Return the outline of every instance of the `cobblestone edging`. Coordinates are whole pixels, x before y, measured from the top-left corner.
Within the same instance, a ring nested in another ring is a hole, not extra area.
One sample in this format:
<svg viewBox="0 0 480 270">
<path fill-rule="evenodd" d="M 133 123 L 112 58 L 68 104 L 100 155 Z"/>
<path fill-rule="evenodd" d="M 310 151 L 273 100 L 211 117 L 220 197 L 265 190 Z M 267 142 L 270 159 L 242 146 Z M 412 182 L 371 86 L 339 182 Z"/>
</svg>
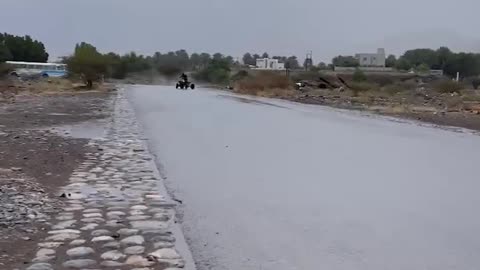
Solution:
<svg viewBox="0 0 480 270">
<path fill-rule="evenodd" d="M 134 113 L 123 91 L 119 91 L 114 103 L 114 111 L 105 138 L 92 141 L 88 144 L 100 150 L 96 153 L 89 153 L 85 162 L 78 167 L 70 178 L 70 183 L 62 189 L 66 197 L 66 208 L 57 216 L 44 241 L 38 243 L 38 251 L 31 265 L 24 267 L 29 270 L 76 269 L 104 269 L 137 270 L 177 269 L 185 267 L 185 261 L 175 248 L 174 223 L 175 215 L 174 204 L 162 194 L 160 187 L 161 183 L 153 166 L 152 158 L 140 137 L 140 130 L 136 122 Z"/>
</svg>

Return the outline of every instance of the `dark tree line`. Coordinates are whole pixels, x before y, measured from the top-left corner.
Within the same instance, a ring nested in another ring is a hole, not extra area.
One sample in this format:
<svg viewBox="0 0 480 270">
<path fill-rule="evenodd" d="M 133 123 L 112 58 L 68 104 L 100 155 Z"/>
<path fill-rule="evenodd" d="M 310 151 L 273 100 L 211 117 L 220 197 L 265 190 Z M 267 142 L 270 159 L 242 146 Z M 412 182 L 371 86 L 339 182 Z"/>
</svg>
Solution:
<svg viewBox="0 0 480 270">
<path fill-rule="evenodd" d="M 157 52 L 150 56 L 139 55 L 133 52 L 123 55 L 119 55 L 113 52 L 103 55 L 108 66 L 108 72 L 107 76 L 118 79 L 123 79 L 127 74 L 148 71 L 154 71 L 167 76 L 173 76 L 186 71 L 197 71 L 205 69 L 210 64 L 212 60 L 223 60 L 231 66 L 234 62 L 233 57 L 229 56 L 225 56 L 219 53 L 211 55 L 207 53 L 194 53 L 190 55 L 187 51 L 183 50 L 177 50 L 179 51 L 164 53 Z"/>
<path fill-rule="evenodd" d="M 16 61 L 39 62 L 47 62 L 49 56 L 47 52 L 43 43 L 39 41 L 32 39 L 29 35 L 23 36 L 17 36 L 5 33 L 0 33 L 0 62 L 9 61 Z"/>
<path fill-rule="evenodd" d="M 458 71 L 462 78 L 476 76 L 480 75 L 480 54 L 474 53 L 468 53 L 462 52 L 458 53 L 452 52 L 448 47 L 441 47 L 437 50 L 429 49 L 415 49 L 406 51 L 402 56 L 397 59 L 394 55 L 389 55 L 386 59 L 386 67 L 393 67 L 399 70 L 403 70 L 407 71 L 413 69 L 418 71 L 439 70 L 443 70 L 444 74 L 448 76 L 455 77 Z M 338 56 L 332 59 L 333 66 L 350 67 L 358 67 L 359 65 L 358 60 L 352 56 Z"/>
<path fill-rule="evenodd" d="M 103 77 L 121 79 L 125 78 L 127 74 L 131 73 L 146 72 L 157 72 L 166 76 L 175 76 L 182 72 L 189 71 L 195 71 L 196 77 L 202 80 L 214 82 L 223 82 L 227 81 L 230 75 L 230 69 L 234 62 L 232 56 L 225 56 L 219 53 L 211 55 L 207 53 L 195 53 L 190 55 L 184 50 L 180 50 L 163 54 L 158 52 L 151 56 L 147 56 L 139 55 L 133 52 L 123 55 L 119 55 L 112 52 L 105 54 L 100 53 L 93 45 L 83 42 L 76 45 L 73 55 L 63 59 L 67 66 L 70 74 L 79 75 L 85 82 L 88 87 L 93 87 L 93 83 Z"/>
<path fill-rule="evenodd" d="M 423 67 L 428 69 L 443 70 L 443 73 L 454 78 L 459 71 L 461 78 L 480 75 L 480 54 L 474 53 L 468 53 L 462 52 L 458 53 L 452 52 L 448 47 L 441 47 L 437 50 L 427 49 L 415 49 L 406 51 L 396 62 L 395 67 L 398 69 L 405 70 L 421 68 Z"/>
</svg>

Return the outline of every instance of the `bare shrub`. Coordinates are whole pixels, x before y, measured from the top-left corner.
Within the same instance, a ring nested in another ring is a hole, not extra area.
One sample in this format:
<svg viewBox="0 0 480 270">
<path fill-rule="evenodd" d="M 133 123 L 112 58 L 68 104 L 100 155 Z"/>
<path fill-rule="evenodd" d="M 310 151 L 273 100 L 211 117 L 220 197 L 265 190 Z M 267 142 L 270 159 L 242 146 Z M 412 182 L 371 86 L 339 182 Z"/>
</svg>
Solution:
<svg viewBox="0 0 480 270">
<path fill-rule="evenodd" d="M 465 87 L 464 85 L 458 82 L 450 80 L 444 80 L 434 83 L 433 88 L 436 91 L 440 93 L 451 93 L 455 92 L 460 93 Z"/>
<path fill-rule="evenodd" d="M 382 87 L 381 90 L 386 93 L 393 96 L 394 95 L 401 92 L 411 91 L 415 89 L 416 85 L 414 83 L 404 82 L 394 82 L 396 83 L 389 84 Z"/>
<path fill-rule="evenodd" d="M 359 96 L 357 95 L 361 92 L 373 91 L 377 91 L 380 89 L 378 84 L 366 82 L 352 82 L 350 83 L 349 84 L 350 88 L 352 91 L 354 96 Z"/>
<path fill-rule="evenodd" d="M 472 81 L 472 85 L 475 90 L 477 90 L 480 85 L 480 78 L 473 78 Z"/>
<path fill-rule="evenodd" d="M 261 92 L 270 92 L 273 90 L 292 90 L 292 84 L 290 80 L 284 75 L 279 74 L 274 72 L 263 71 L 256 74 L 248 76 L 236 82 L 234 87 L 236 91 L 240 93 L 247 94 L 256 95 Z"/>
</svg>

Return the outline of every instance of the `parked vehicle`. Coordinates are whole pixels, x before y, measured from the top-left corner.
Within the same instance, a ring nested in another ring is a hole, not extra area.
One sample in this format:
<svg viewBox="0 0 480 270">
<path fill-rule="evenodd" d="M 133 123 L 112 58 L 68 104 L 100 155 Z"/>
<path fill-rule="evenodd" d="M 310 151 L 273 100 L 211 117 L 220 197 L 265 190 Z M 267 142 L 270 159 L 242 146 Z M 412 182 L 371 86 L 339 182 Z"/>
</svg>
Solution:
<svg viewBox="0 0 480 270">
<path fill-rule="evenodd" d="M 11 61 L 7 61 L 6 63 L 11 66 L 12 66 L 13 70 L 10 74 L 14 76 L 21 77 L 25 77 L 40 76 L 45 78 L 52 77 L 63 77 L 67 75 L 66 64 L 50 63 L 23 62 Z"/>
</svg>

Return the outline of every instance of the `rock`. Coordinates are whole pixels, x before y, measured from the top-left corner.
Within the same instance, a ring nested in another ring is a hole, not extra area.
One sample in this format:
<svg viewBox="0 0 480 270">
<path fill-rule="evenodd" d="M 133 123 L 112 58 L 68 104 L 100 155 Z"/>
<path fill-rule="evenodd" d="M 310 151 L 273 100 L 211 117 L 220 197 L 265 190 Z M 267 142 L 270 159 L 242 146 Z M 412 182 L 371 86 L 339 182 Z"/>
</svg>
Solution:
<svg viewBox="0 0 480 270">
<path fill-rule="evenodd" d="M 134 235 L 138 233 L 139 231 L 140 230 L 132 229 L 122 228 L 117 231 L 118 234 L 126 236 Z"/>
<path fill-rule="evenodd" d="M 170 248 L 174 247 L 174 244 L 171 242 L 157 242 L 153 244 L 153 247 L 156 249 Z"/>
<path fill-rule="evenodd" d="M 37 263 L 44 263 L 52 260 L 56 258 L 55 256 L 44 256 L 40 257 L 36 257 L 32 262 Z"/>
<path fill-rule="evenodd" d="M 76 259 L 78 260 L 74 260 L 66 261 L 66 262 L 62 264 L 64 268 L 79 269 L 85 268 L 87 267 L 94 266 L 96 263 L 96 261 L 89 259 Z"/>
<path fill-rule="evenodd" d="M 94 208 L 90 208 L 92 209 L 86 209 L 82 212 L 85 213 L 99 213 L 103 211 L 100 209 Z"/>
<path fill-rule="evenodd" d="M 145 241 L 143 236 L 139 235 L 133 235 L 135 236 L 130 236 L 120 241 L 121 244 L 124 245 L 128 246 L 131 245 L 142 245 Z"/>
<path fill-rule="evenodd" d="M 90 218 L 100 217 L 104 216 L 100 213 L 85 213 L 82 215 L 86 218 Z"/>
<path fill-rule="evenodd" d="M 36 254 L 36 257 L 41 257 L 50 256 L 55 254 L 55 250 L 51 249 L 43 248 L 39 250 L 38 250 Z"/>
<path fill-rule="evenodd" d="M 83 245 L 86 241 L 87 240 L 79 239 L 78 240 L 74 240 L 69 244 L 72 246 Z"/>
<path fill-rule="evenodd" d="M 148 221 L 131 221 L 130 223 L 132 228 L 142 230 L 161 229 L 165 229 L 168 227 L 166 222 L 156 221 L 146 220 Z"/>
<path fill-rule="evenodd" d="M 89 230 L 92 230 L 96 228 L 97 226 L 98 228 L 98 224 L 94 223 L 89 223 L 87 224 L 83 227 L 79 229 L 83 231 Z"/>
<path fill-rule="evenodd" d="M 92 242 L 102 242 L 113 241 L 114 239 L 113 237 L 109 236 L 97 236 L 99 237 L 94 237 L 92 240 Z"/>
<path fill-rule="evenodd" d="M 130 255 L 136 255 L 144 253 L 145 249 L 145 247 L 141 246 L 133 246 L 125 248 L 124 253 Z"/>
<path fill-rule="evenodd" d="M 151 266 L 156 263 L 153 261 L 148 260 L 148 259 L 138 255 L 133 255 L 129 257 L 128 258 L 125 263 L 128 265 L 139 266 Z"/>
<path fill-rule="evenodd" d="M 49 231 L 48 234 L 69 234 L 67 233 L 76 234 L 80 234 L 80 231 L 78 230 L 68 229 L 64 229 L 62 230 L 57 230 Z"/>
<path fill-rule="evenodd" d="M 127 255 L 123 254 L 117 250 L 111 250 L 106 252 L 101 255 L 101 258 L 105 260 L 117 261 L 117 260 L 125 258 L 126 256 Z"/>
<path fill-rule="evenodd" d="M 124 212 L 118 211 L 111 211 L 107 213 L 107 216 L 110 217 L 118 217 L 126 215 Z"/>
<path fill-rule="evenodd" d="M 39 243 L 38 246 L 42 248 L 56 248 L 64 244 L 61 242 L 45 242 L 43 243 Z"/>
<path fill-rule="evenodd" d="M 66 251 L 67 255 L 71 256 L 72 257 L 80 257 L 95 253 L 95 252 L 92 248 L 88 247 L 76 247 Z"/>
<path fill-rule="evenodd" d="M 53 268 L 51 264 L 47 263 L 35 263 L 27 268 L 26 270 L 53 270 Z"/>
<path fill-rule="evenodd" d="M 52 228 L 55 230 L 59 230 L 68 228 L 73 226 L 76 222 L 76 220 L 66 220 L 68 221 L 63 221 L 58 223 L 58 224 L 53 226 Z"/>
<path fill-rule="evenodd" d="M 99 217 L 94 217 L 92 218 L 85 218 L 81 219 L 82 222 L 89 223 L 102 223 L 106 221 L 103 218 Z"/>
<path fill-rule="evenodd" d="M 131 209 L 134 210 L 147 210 L 148 208 L 147 206 L 143 205 L 134 205 L 136 206 L 132 206 Z"/>
<path fill-rule="evenodd" d="M 161 249 L 156 250 L 156 251 L 148 254 L 158 259 L 164 259 L 168 260 L 175 259 L 179 259 L 181 258 L 177 251 L 171 248 L 163 248 Z"/>
<path fill-rule="evenodd" d="M 79 234 L 65 233 L 60 233 L 62 234 L 57 234 L 50 236 L 45 239 L 48 241 L 60 241 L 73 240 L 79 237 Z"/>
<path fill-rule="evenodd" d="M 151 216 L 145 215 L 135 215 L 127 217 L 127 219 L 133 221 L 142 220 L 146 220 L 151 218 Z"/>
<path fill-rule="evenodd" d="M 175 242 L 175 237 L 174 237 L 170 235 L 159 235 L 154 237 L 150 240 L 153 242 L 171 242 L 171 243 Z"/>
<path fill-rule="evenodd" d="M 113 233 L 105 229 L 98 229 L 100 230 L 96 230 L 91 233 L 91 235 L 95 237 L 98 236 L 113 236 Z"/>
<path fill-rule="evenodd" d="M 124 265 L 124 264 L 119 262 L 113 261 L 105 261 L 101 263 L 102 266 L 109 267 L 120 267 Z"/>
<path fill-rule="evenodd" d="M 116 249 L 120 247 L 120 243 L 115 241 L 114 242 L 110 242 L 103 245 L 102 247 L 105 248 L 111 248 Z"/>
</svg>

